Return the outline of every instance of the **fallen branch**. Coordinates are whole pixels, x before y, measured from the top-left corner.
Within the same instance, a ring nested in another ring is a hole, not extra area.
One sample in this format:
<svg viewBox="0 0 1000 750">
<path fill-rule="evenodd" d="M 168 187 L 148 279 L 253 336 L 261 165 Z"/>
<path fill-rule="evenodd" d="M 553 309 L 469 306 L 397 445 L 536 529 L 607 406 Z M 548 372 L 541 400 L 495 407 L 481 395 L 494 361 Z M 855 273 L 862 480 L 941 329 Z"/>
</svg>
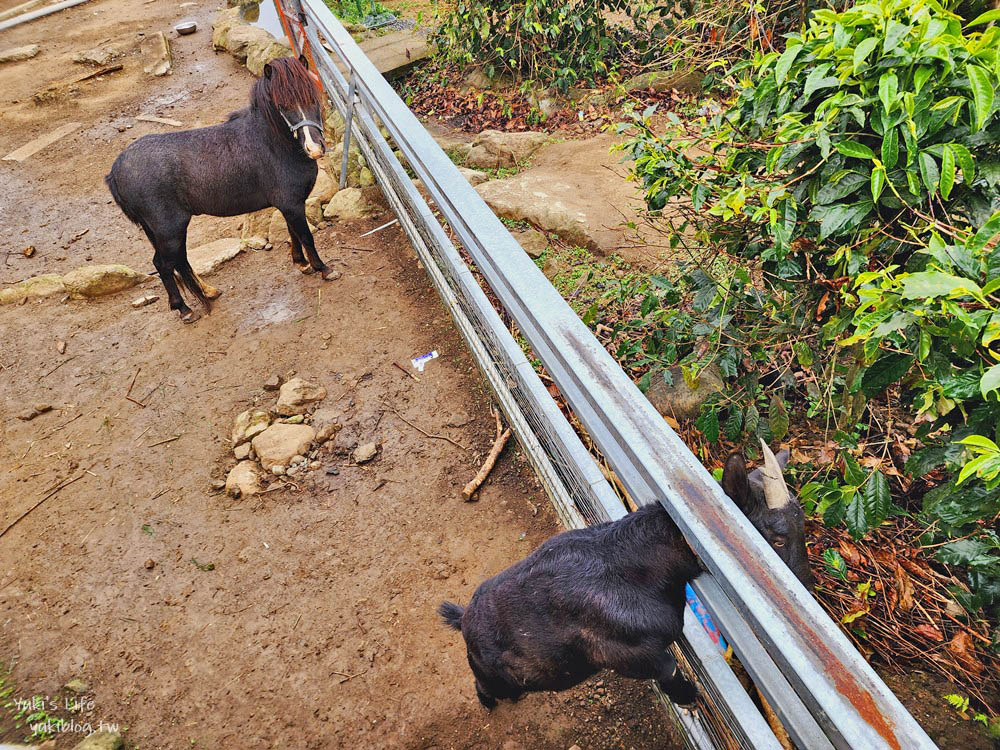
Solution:
<svg viewBox="0 0 1000 750">
<path fill-rule="evenodd" d="M 447 436 L 429 433 L 418 426 L 409 421 L 399 413 L 396 409 L 389 407 L 390 410 L 400 419 L 405 423 L 425 436 L 429 438 L 443 440 L 448 442 L 463 450 L 468 451 L 468 448 Z"/>
<path fill-rule="evenodd" d="M 24 518 L 50 498 L 67 486 L 86 476 L 86 471 L 74 478 L 63 482 L 48 493 L 37 502 L 26 510 L 14 520 L 6 526 L 6 527 L 0 534 L 0 539 Z"/>
<path fill-rule="evenodd" d="M 510 428 L 503 430 L 500 418 L 499 411 L 494 411 L 496 422 L 497 434 L 493 445 L 484 463 L 474 478 L 464 487 L 462 494 L 465 500 L 469 501 L 493 468 L 498 457 L 512 434 Z"/>
</svg>

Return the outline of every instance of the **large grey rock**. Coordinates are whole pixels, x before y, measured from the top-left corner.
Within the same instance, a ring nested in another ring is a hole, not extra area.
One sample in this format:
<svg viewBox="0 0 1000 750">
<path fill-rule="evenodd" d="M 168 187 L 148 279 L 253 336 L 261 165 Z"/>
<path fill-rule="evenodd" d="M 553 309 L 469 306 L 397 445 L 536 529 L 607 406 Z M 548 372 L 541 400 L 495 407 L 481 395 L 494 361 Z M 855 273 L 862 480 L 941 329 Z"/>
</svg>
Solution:
<svg viewBox="0 0 1000 750">
<path fill-rule="evenodd" d="M 245 497 L 260 493 L 262 488 L 260 484 L 260 473 L 256 463 L 249 460 L 242 460 L 227 475 L 225 490 L 232 497 Z"/>
<path fill-rule="evenodd" d="M 630 93 L 637 91 L 652 90 L 656 92 L 661 92 L 673 89 L 686 93 L 697 94 L 702 92 L 703 75 L 695 71 L 650 71 L 636 76 L 627 80 L 624 85 L 625 90 Z"/>
<path fill-rule="evenodd" d="M 267 470 L 271 470 L 275 466 L 287 466 L 293 456 L 307 453 L 315 436 L 315 431 L 310 425 L 277 423 L 268 427 L 265 431 L 253 438 L 252 444 L 262 467 Z"/>
<path fill-rule="evenodd" d="M 86 266 L 77 268 L 65 275 L 62 280 L 66 292 L 73 298 L 95 297 L 113 293 L 133 287 L 146 277 L 126 266 L 118 264 Z"/>
<path fill-rule="evenodd" d="M 66 291 L 62 277 L 57 274 L 43 274 L 26 280 L 0 290 L 0 305 L 6 304 L 19 303 L 23 300 L 63 293 Z"/>
<path fill-rule="evenodd" d="M 335 194 L 324 210 L 323 215 L 325 219 L 355 220 L 365 218 L 372 210 L 360 188 L 345 188 Z"/>
<path fill-rule="evenodd" d="M 249 409 L 237 415 L 231 433 L 231 439 L 234 447 L 246 442 L 262 432 L 271 424 L 272 418 L 268 411 L 257 409 Z"/>
<path fill-rule="evenodd" d="M 650 386 L 646 393 L 646 397 L 663 416 L 670 416 L 679 420 L 697 418 L 703 403 L 712 395 L 723 390 L 724 384 L 719 372 L 712 367 L 707 368 L 700 373 L 696 387 L 692 389 L 684 379 L 681 369 L 677 367 L 669 370 L 672 377 L 672 384 L 668 384 L 663 377 L 654 376 Z"/>
<path fill-rule="evenodd" d="M 532 174 L 527 174 L 506 180 L 492 180 L 476 188 L 484 200 L 498 216 L 518 221 L 527 221 L 557 235 L 563 239 L 576 245 L 593 250 L 598 248 L 598 244 L 591 232 L 587 213 L 571 204 L 564 196 L 570 193 L 568 184 L 546 175 L 539 177 Z"/>
<path fill-rule="evenodd" d="M 124 746 L 124 741 L 118 733 L 104 730 L 90 735 L 72 748 L 72 750 L 123 750 Z"/>
<path fill-rule="evenodd" d="M 533 258 L 539 258 L 548 247 L 548 240 L 545 234 L 535 229 L 529 229 L 515 235 L 515 238 L 528 255 Z"/>
<path fill-rule="evenodd" d="M 222 238 L 195 248 L 188 251 L 188 259 L 195 272 L 201 276 L 209 276 L 217 271 L 223 264 L 236 257 L 245 248 L 240 238 Z"/>
<path fill-rule="evenodd" d="M 30 44 L 22 46 L 0 50 L 0 63 L 15 62 L 26 60 L 36 56 L 40 50 L 39 44 Z"/>
<path fill-rule="evenodd" d="M 326 388 L 318 384 L 296 377 L 283 384 L 280 389 L 276 409 L 277 413 L 283 416 L 290 416 L 304 413 L 311 403 L 324 399 L 327 395 Z"/>
<path fill-rule="evenodd" d="M 507 132 L 492 130 L 482 131 L 473 141 L 472 145 L 465 157 L 465 166 L 485 169 L 508 168 L 522 165 L 550 138 L 547 134 L 536 132 Z"/>
</svg>

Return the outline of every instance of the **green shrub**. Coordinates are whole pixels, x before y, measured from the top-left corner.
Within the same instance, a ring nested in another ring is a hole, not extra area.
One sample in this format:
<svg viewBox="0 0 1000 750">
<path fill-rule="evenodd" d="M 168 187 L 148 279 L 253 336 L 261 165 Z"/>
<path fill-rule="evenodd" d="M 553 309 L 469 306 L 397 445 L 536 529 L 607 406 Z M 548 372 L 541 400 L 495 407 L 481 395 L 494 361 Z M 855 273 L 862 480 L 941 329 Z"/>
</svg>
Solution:
<svg viewBox="0 0 1000 750">
<path fill-rule="evenodd" d="M 971 607 L 1000 605 L 1000 543 L 989 525 L 1000 511 L 997 490 L 1000 456 L 1000 256 L 994 242 L 1000 228 L 1000 117 L 997 113 L 1000 30 L 987 24 L 1000 17 L 994 10 L 962 27 L 960 18 L 932 0 L 886 0 L 852 6 L 843 12 L 815 10 L 804 33 L 789 36 L 786 49 L 737 66 L 729 72 L 739 89 L 734 102 L 715 116 L 697 121 L 693 130 L 675 118 L 666 135 L 653 133 L 648 110 L 630 124 L 637 132 L 626 145 L 652 211 L 683 212 L 671 228 L 676 243 L 692 225 L 704 240 L 743 257 L 760 258 L 769 274 L 783 281 L 785 305 L 809 308 L 824 323 L 818 332 L 828 361 L 836 356 L 851 363 L 851 372 L 840 381 L 840 409 L 857 423 L 867 401 L 897 387 L 922 423 L 919 435 L 930 448 L 913 456 L 907 468 L 917 477 L 943 465 L 955 478 L 928 495 L 924 507 L 938 538 L 973 534 L 973 538 L 939 548 L 939 560 L 966 565 L 974 596 L 963 601 Z M 852 533 L 860 534 L 886 517 L 881 487 L 873 488 L 867 512 L 862 494 L 839 499 L 830 521 L 853 511 Z"/>
</svg>

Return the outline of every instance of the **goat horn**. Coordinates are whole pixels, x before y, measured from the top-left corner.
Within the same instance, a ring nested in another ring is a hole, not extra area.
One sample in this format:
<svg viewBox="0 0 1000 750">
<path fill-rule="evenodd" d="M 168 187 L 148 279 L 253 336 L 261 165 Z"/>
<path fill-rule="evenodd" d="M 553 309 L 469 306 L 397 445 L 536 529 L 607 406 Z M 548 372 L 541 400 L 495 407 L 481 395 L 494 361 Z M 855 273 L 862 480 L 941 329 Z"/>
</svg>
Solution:
<svg viewBox="0 0 1000 750">
<path fill-rule="evenodd" d="M 768 509 L 775 510 L 783 507 L 791 500 L 783 477 L 781 468 L 774 454 L 762 438 L 760 442 L 763 450 L 764 463 L 760 470 L 763 480 L 763 488 Z"/>
</svg>

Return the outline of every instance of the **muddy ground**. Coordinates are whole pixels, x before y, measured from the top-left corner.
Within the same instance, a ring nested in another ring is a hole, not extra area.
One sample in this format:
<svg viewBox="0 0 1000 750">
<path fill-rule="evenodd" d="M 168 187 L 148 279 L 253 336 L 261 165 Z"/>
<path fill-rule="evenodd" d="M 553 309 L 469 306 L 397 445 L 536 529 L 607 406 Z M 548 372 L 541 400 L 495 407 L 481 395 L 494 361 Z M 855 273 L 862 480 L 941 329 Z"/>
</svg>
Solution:
<svg viewBox="0 0 1000 750">
<path fill-rule="evenodd" d="M 0 309 L 0 520 L 6 524 L 35 507 L 0 540 L 0 657 L 16 696 L 67 698 L 66 681 L 83 679 L 94 708 L 76 716 L 78 724 L 108 721 L 124 729 L 129 748 L 290 748 L 371 747 L 440 748 L 664 748 L 678 745 L 646 686 L 606 675 L 562 695 L 535 695 L 487 714 L 477 703 L 459 637 L 438 625 L 433 608 L 445 597 L 466 601 L 479 581 L 520 558 L 558 528 L 554 513 L 512 443 L 474 504 L 460 502 L 458 491 L 477 470 L 494 434 L 488 394 L 404 237 L 394 227 L 362 240 L 358 235 L 386 219 L 375 216 L 370 222 L 321 228 L 317 246 L 344 276 L 329 284 L 293 271 L 285 248 L 239 256 L 211 279 L 224 293 L 212 315 L 183 327 L 162 301 L 136 311 L 128 303 L 142 293 L 164 294 L 156 280 L 133 292 L 87 302 L 50 299 Z M 210 24 L 217 5 L 148 0 L 96 0 L 4 33 L 0 48 L 38 42 L 44 49 L 35 59 L 0 67 L 0 155 L 71 121 L 80 129 L 21 163 L 0 162 L 0 284 L 93 263 L 122 262 L 152 272 L 150 247 L 113 204 L 101 180 L 117 153 L 137 136 L 170 128 L 133 119 L 142 112 L 180 120 L 186 128 L 215 123 L 244 104 L 252 78 L 236 61 L 210 50 Z M 228 438 L 233 416 L 250 406 L 274 403 L 263 382 L 293 371 L 328 387 L 323 407 L 342 411 L 342 442 L 378 440 L 380 456 L 362 468 L 336 452 L 295 486 L 236 502 L 211 488 L 233 463 Z M 971 726 L 934 707 L 947 685 L 925 685 L 919 676 L 892 685 L 943 746 L 987 747 Z M 120 49 L 123 70 L 78 85 L 42 105 L 31 96 L 45 85 L 84 72 L 71 55 L 104 44 Z M 144 75 L 138 49 L 143 35 L 170 28 L 183 17 L 198 20 L 199 32 L 186 38 L 172 35 L 174 74 L 158 79 Z M 199 217 L 191 223 L 189 246 L 234 235 L 240 220 Z M 417 382 L 392 365 L 434 349 L 440 353 Z M 15 417 L 38 401 L 56 407 L 28 423 Z M 24 738 L 4 720 L 0 742 Z M 59 735 L 57 748 L 72 747 L 80 733 Z"/>
<path fill-rule="evenodd" d="M 481 580 L 517 560 L 558 529 L 554 513 L 512 442 L 474 504 L 461 502 L 458 491 L 475 473 L 494 436 L 487 391 L 404 237 L 394 227 L 364 240 L 357 236 L 385 219 L 321 229 L 317 246 L 344 276 L 329 284 L 293 271 L 285 248 L 239 256 L 212 279 L 224 292 L 211 316 L 184 327 L 163 301 L 135 311 L 129 301 L 145 292 L 163 295 L 157 280 L 130 292 L 88 302 L 50 299 L 0 309 L 0 515 L 4 526 L 70 479 L 0 539 L 0 654 L 16 696 L 67 697 L 66 681 L 83 679 L 94 708 L 75 717 L 78 725 L 103 721 L 124 727 L 129 748 L 316 748 L 349 747 L 464 748 L 675 747 L 672 734 L 646 686 L 605 676 L 566 694 L 532 696 L 488 714 L 478 706 L 459 635 L 440 626 L 433 610 L 443 597 L 466 601 Z M 142 112 L 180 120 L 188 127 L 216 122 L 244 103 L 252 78 L 239 64 L 209 48 L 212 3 L 179 8 L 166 0 L 98 0 L 5 33 L 2 46 L 41 42 L 39 57 L 0 68 L 0 154 L 73 120 L 81 129 L 22 163 L 0 162 L 0 282 L 92 263 L 120 262 L 151 272 L 151 250 L 112 203 L 101 180 L 118 152 L 137 136 L 169 127 L 133 121 Z M 233 417 L 248 406 L 274 403 L 261 384 L 290 370 L 324 384 L 330 394 L 322 406 L 342 412 L 342 443 L 369 438 L 381 444 L 379 458 L 362 468 L 335 452 L 295 486 L 238 502 L 211 488 L 233 463 L 228 437 Z M 124 68 L 41 106 L 31 100 L 34 90 L 82 71 L 70 56 L 103 43 L 122 47 Z M 137 51 L 140 35 L 171 27 L 181 17 L 194 17 L 201 26 L 194 36 L 173 39 L 174 73 L 166 78 L 145 77 Z M 234 234 L 239 219 L 194 219 L 190 246 Z M 434 349 L 441 353 L 416 381 L 392 365 Z M 54 405 L 54 410 L 26 423 L 15 416 L 38 401 Z M 81 736 L 73 730 L 57 737 L 57 748 L 71 747 Z M 4 719 L 0 741 L 24 738 Z M 425 437 L 416 427 L 460 443 Z"/>
</svg>

